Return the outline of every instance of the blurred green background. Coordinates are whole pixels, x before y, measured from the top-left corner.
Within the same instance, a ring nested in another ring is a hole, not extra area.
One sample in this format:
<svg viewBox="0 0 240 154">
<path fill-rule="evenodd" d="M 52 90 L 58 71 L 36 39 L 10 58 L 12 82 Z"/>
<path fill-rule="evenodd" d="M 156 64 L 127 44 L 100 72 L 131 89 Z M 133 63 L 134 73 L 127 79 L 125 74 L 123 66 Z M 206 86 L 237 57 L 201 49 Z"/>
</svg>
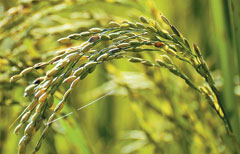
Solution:
<svg viewBox="0 0 240 154">
<path fill-rule="evenodd" d="M 199 45 L 213 75 L 217 86 L 223 95 L 224 103 L 238 140 L 240 135 L 239 122 L 240 78 L 239 79 L 240 46 L 239 17 L 238 17 L 240 2 L 232 0 L 227 1 L 221 0 L 109 0 L 74 0 L 32 1 L 0 0 L 0 115 L 0 152 L 9 154 L 16 153 L 19 139 L 23 134 L 15 135 L 9 127 L 15 119 L 29 102 L 23 95 L 25 87 L 35 79 L 39 74 L 33 73 L 16 83 L 10 85 L 9 78 L 23 69 L 38 62 L 48 60 L 54 52 L 67 46 L 57 44 L 56 40 L 73 33 L 84 31 L 91 27 L 105 27 L 110 20 L 120 21 L 124 20 L 137 21 L 139 16 L 143 15 L 150 18 L 157 19 L 160 13 L 164 14 L 182 33 L 191 42 Z M 126 60 L 115 60 L 110 63 L 105 63 L 98 67 L 95 72 L 82 81 L 74 91 L 68 104 L 60 114 L 61 116 L 73 111 L 74 114 L 54 123 L 39 153 L 60 154 L 116 154 L 120 153 L 143 154 L 156 153 L 177 154 L 204 153 L 219 154 L 233 153 L 235 149 L 232 140 L 228 137 L 223 123 L 204 98 L 191 89 L 180 79 L 174 76 L 165 69 L 147 69 L 143 66 L 130 63 Z M 200 85 L 204 84 L 203 79 L 194 72 L 191 67 L 181 64 L 181 69 L 194 81 Z M 105 97 L 97 103 L 77 112 L 78 108 L 102 96 L 114 89 L 114 94 Z M 32 140 L 28 148 L 30 153 L 39 138 L 39 131 Z M 65 91 L 67 87 L 61 87 L 59 95 Z M 77 41 L 70 45 L 77 45 L 82 42 Z M 61 100 L 56 98 L 55 103 Z"/>
</svg>

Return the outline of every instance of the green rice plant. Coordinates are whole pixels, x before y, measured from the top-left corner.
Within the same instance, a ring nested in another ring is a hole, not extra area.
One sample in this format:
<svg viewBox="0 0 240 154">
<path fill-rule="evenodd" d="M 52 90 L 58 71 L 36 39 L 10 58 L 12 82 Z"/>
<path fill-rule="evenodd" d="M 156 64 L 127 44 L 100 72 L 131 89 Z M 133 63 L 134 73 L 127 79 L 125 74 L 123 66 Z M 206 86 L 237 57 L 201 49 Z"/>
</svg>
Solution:
<svg viewBox="0 0 240 154">
<path fill-rule="evenodd" d="M 236 135 L 236 144 L 237 142 L 239 147 L 239 139 L 240 141 L 239 134 L 240 127 L 239 120 L 239 115 L 238 108 L 236 108 L 237 103 L 237 99 L 234 95 L 234 80 L 232 80 L 232 76 L 239 74 L 239 66 L 237 65 L 239 62 L 239 46 L 236 42 L 240 39 L 238 37 L 239 33 L 236 31 L 236 25 L 239 21 L 240 20 L 236 18 L 236 13 L 239 9 L 236 1 L 230 1 L 228 2 L 230 14 L 230 19 L 232 23 L 231 25 L 232 31 L 232 42 L 227 34 L 227 25 L 224 18 L 224 14 L 221 14 L 224 5 L 223 2 L 212 1 L 211 5 L 216 9 L 213 9 L 213 15 L 214 23 L 218 25 L 218 27 L 216 35 L 216 43 L 220 52 L 219 53 L 220 58 L 221 62 L 221 66 L 224 71 L 223 72 L 224 80 L 225 84 L 224 93 L 223 97 L 224 96 L 226 111 L 231 115 L 229 119 L 233 126 L 232 130 L 233 129 Z M 232 58 L 230 55 L 232 54 L 236 55 L 237 58 Z M 228 52 L 228 49 L 234 51 L 230 54 Z M 232 10 L 234 6 L 236 6 L 236 10 Z M 226 38 L 222 37 L 222 36 L 226 34 Z"/>
<path fill-rule="evenodd" d="M 100 64 L 107 63 L 115 59 L 127 59 L 132 63 L 138 63 L 138 65 L 143 65 L 148 68 L 152 67 L 157 68 L 165 68 L 174 75 L 184 80 L 187 85 L 198 93 L 205 97 L 209 102 L 209 106 L 215 110 L 218 116 L 223 121 L 229 135 L 235 140 L 235 136 L 227 115 L 223 107 L 223 103 L 219 92 L 215 85 L 214 80 L 204 59 L 197 45 L 191 46 L 188 41 L 165 16 L 161 15 L 157 21 L 152 19 L 148 19 L 142 16 L 140 18 L 140 22 L 133 22 L 126 20 L 120 23 L 113 21 L 110 22 L 108 28 L 91 28 L 86 31 L 69 35 L 58 40 L 59 44 L 71 44 L 75 41 L 85 41 L 80 45 L 66 48 L 56 52 L 51 60 L 44 62 L 40 62 L 23 70 L 18 74 L 11 77 L 10 82 L 15 82 L 23 78 L 29 73 L 41 70 L 45 73 L 32 82 L 25 90 L 25 96 L 28 96 L 32 101 L 17 119 L 21 119 L 18 125 L 15 129 L 16 134 L 24 127 L 24 134 L 19 142 L 19 146 L 18 153 L 25 153 L 27 146 L 30 142 L 32 137 L 39 129 L 45 119 L 47 122 L 44 126 L 44 130 L 32 153 L 36 153 L 40 148 L 43 141 L 47 136 L 49 130 L 55 118 L 61 111 L 70 98 L 71 94 L 79 82 L 84 79 L 90 74 L 95 71 L 96 67 Z M 198 75 L 202 77 L 205 81 L 206 85 L 202 85 L 194 82 L 178 67 L 179 62 L 192 67 Z M 69 85 L 58 104 L 54 104 L 56 94 L 62 85 Z M 142 128 L 150 142 L 156 146 L 157 151 L 160 149 L 146 126 L 142 121 Z M 153 52 L 158 58 L 154 58 L 156 62 L 140 57 L 145 53 L 151 55 Z M 141 122 L 141 112 L 135 111 L 140 114 L 138 116 Z"/>
<path fill-rule="evenodd" d="M 207 85 L 203 78 L 199 75 L 191 65 L 168 54 L 171 61 L 164 56 L 164 52 L 158 51 L 163 44 L 159 40 L 157 44 L 146 46 L 136 47 L 135 52 L 124 53 L 124 58 L 118 59 L 114 58 L 109 62 L 98 65 L 94 72 L 85 79 L 78 82 L 61 111 L 51 123 L 51 127 L 39 153 L 97 153 L 200 153 L 233 153 L 234 145 L 227 135 L 221 120 L 209 106 L 207 99 L 211 102 L 212 98 L 204 99 L 203 94 L 194 90 L 190 86 L 204 90 Z M 105 27 L 110 20 L 116 21 L 127 20 L 136 22 L 138 15 L 144 15 L 150 17 L 159 22 L 161 28 L 167 30 L 172 34 L 172 31 L 167 24 L 162 24 L 158 9 L 163 11 L 184 34 L 188 38 L 200 45 L 205 59 L 213 76 L 217 88 L 221 93 L 221 97 L 227 95 L 231 96 L 234 86 L 229 91 L 226 84 L 233 82 L 230 74 L 228 78 L 219 74 L 228 74 L 228 67 L 231 72 L 234 68 L 227 64 L 226 70 L 219 69 L 217 64 L 223 64 L 224 61 L 218 62 L 216 55 L 221 53 L 224 60 L 224 50 L 218 50 L 215 54 L 215 48 L 227 42 L 223 39 L 223 43 L 217 39 L 221 34 L 217 32 L 218 28 L 211 30 L 213 20 L 208 18 L 209 11 L 216 10 L 215 3 L 212 8 L 208 8 L 208 3 L 199 0 L 182 3 L 178 1 L 151 0 L 129 1 L 122 0 L 118 1 L 77 1 L 41 1 L 32 3 L 25 1 L 14 5 L 24 5 L 23 9 L 19 9 L 18 13 L 14 14 L 6 25 L 0 28 L 2 38 L 0 42 L 0 111 L 1 117 L 0 140 L 0 152 L 15 153 L 17 143 L 24 132 L 20 129 L 18 137 L 7 129 L 13 120 L 32 100 L 32 88 L 34 89 L 37 83 L 44 80 L 47 71 L 55 67 L 44 61 L 55 57 L 55 52 L 78 46 L 93 36 L 88 30 L 91 27 Z M 43 117 L 43 123 L 27 145 L 28 151 L 33 149 L 47 123 L 47 119 L 54 109 L 57 103 L 60 102 L 71 81 L 77 78 L 72 76 L 63 80 L 63 84 L 59 86 L 54 94 L 53 104 Z M 86 61 L 96 58 L 100 55 L 94 53 L 112 44 L 128 37 L 115 33 L 111 34 L 113 42 L 106 35 L 102 35 L 100 39 L 109 41 L 100 41 L 89 54 Z M 97 104 L 79 112 L 76 108 L 85 102 L 95 100 L 109 92 L 112 88 L 115 92 Z M 238 137 L 236 129 L 237 123 L 232 121 L 236 112 L 228 109 L 227 105 L 232 105 L 237 112 L 237 104 L 224 100 L 224 106 L 233 128 L 234 134 Z M 181 74 L 173 70 L 178 76 L 171 73 L 167 67 L 163 66 L 159 67 L 163 59 L 175 65 Z M 34 114 L 35 110 L 30 113 L 26 114 L 18 128 L 25 128 L 31 120 L 31 116 L 25 123 L 24 119 Z M 25 76 L 15 83 L 9 83 L 9 78 L 16 73 Z M 56 41 L 59 37 L 68 36 L 79 40 L 62 39 L 60 46 Z M 123 42 L 118 48 L 127 47 L 130 42 Z M 70 116 L 65 117 L 66 112 L 75 113 Z M 9 3 L 0 1 L 0 12 L 3 12 L 1 3 Z M 8 14 L 0 14 L 4 18 L 9 18 Z M 148 49 L 155 49 L 141 52 L 141 48 Z M 217 38 L 208 39 L 216 34 Z M 33 22 L 33 15 L 38 18 Z M 100 58 L 107 58 L 108 53 Z M 216 13 L 220 18 L 225 16 Z M 136 45 L 137 38 L 132 43 Z M 133 62 L 126 62 L 126 58 Z M 189 85 L 184 82 L 190 80 Z M 21 73 L 24 68 L 29 68 Z M 24 92 L 26 97 L 21 97 Z M 93 37 L 93 41 L 99 37 Z M 84 70 L 80 68 L 78 73 Z M 22 19 L 17 22 L 18 17 Z M 98 88 L 92 90 L 93 86 Z M 26 74 L 29 70 L 33 70 Z"/>
</svg>

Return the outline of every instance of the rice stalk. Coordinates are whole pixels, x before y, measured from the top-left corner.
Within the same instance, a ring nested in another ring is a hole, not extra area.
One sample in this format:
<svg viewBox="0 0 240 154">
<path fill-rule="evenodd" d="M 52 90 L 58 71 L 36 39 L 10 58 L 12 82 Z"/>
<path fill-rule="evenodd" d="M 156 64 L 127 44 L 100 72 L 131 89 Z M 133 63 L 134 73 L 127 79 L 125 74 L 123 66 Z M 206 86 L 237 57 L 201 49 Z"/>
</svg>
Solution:
<svg viewBox="0 0 240 154">
<path fill-rule="evenodd" d="M 60 52 L 56 52 L 55 57 L 46 62 L 42 62 L 26 69 L 11 78 L 11 82 L 15 82 L 23 78 L 28 73 L 37 69 L 42 71 L 45 67 L 49 69 L 40 80 L 36 79 L 27 89 L 26 92 L 29 98 L 33 98 L 33 101 L 23 113 L 22 119 L 16 129 L 18 133 L 29 117 L 31 118 L 24 132 L 24 135 L 19 142 L 19 153 L 24 154 L 26 150 L 27 145 L 30 141 L 32 137 L 42 124 L 44 117 L 48 121 L 36 146 L 32 153 L 36 153 L 40 148 L 44 138 L 46 138 L 48 131 L 51 127 L 51 123 L 61 111 L 79 82 L 85 78 L 95 70 L 98 65 L 115 59 L 128 58 L 129 62 L 138 63 L 150 67 L 162 67 L 167 69 L 173 74 L 183 79 L 189 87 L 193 88 L 197 92 L 206 97 L 212 107 L 223 121 L 226 127 L 227 132 L 232 136 L 234 135 L 231 125 L 223 107 L 221 99 L 213 78 L 204 59 L 198 46 L 194 44 L 192 48 L 185 37 L 180 33 L 176 27 L 171 24 L 167 18 L 161 15 L 161 19 L 160 23 L 153 20 L 140 16 L 140 23 L 136 22 L 124 21 L 122 23 L 110 22 L 108 28 L 100 28 L 96 27 L 80 33 L 75 33 L 59 39 L 58 42 L 61 44 L 71 43 L 72 41 L 87 40 L 79 46 L 76 46 L 64 49 Z M 204 87 L 195 83 L 177 67 L 176 61 L 181 61 L 187 65 L 191 65 L 200 76 L 204 79 L 208 86 Z M 143 52 L 153 52 L 160 55 L 160 59 L 156 59 L 156 63 L 138 57 L 128 56 L 132 54 L 140 54 Z M 63 84 L 69 84 L 68 88 L 65 92 L 61 100 L 58 104 L 53 104 L 54 95 Z M 43 114 L 53 106 L 52 113 L 46 118 Z M 108 47 L 101 48 L 97 45 L 108 42 Z M 168 28 L 163 30 L 160 25 L 166 24 Z M 151 137 L 147 134 L 150 141 L 157 145 Z M 28 93 L 28 88 L 32 89 L 33 93 Z"/>
</svg>

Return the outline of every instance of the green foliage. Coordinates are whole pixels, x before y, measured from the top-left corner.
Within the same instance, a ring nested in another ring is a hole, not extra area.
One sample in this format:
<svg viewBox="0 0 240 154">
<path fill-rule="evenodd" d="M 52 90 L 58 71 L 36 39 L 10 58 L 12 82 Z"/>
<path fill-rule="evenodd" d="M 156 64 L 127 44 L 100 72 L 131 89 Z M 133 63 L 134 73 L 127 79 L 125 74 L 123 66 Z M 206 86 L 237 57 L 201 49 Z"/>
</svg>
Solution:
<svg viewBox="0 0 240 154">
<path fill-rule="evenodd" d="M 200 0 L 184 3 L 180 1 L 150 0 L 122 0 L 118 1 L 112 0 L 99 1 L 95 0 L 52 1 L 22 0 L 17 3 L 13 2 L 0 1 L 0 12 L 5 12 L 0 17 L 0 103 L 1 119 L 0 136 L 0 153 L 16 153 L 18 147 L 18 153 L 74 153 L 86 154 L 91 153 L 137 153 L 141 154 L 150 153 L 237 153 L 239 149 L 239 107 L 237 103 L 239 99 L 239 77 L 237 73 L 239 58 L 230 64 L 232 55 L 226 52 L 233 45 L 234 51 L 238 51 L 238 35 L 228 35 L 227 41 L 222 36 L 234 31 L 238 20 L 235 13 L 228 4 L 230 13 L 221 10 L 225 3 L 214 1 L 209 2 L 212 7 L 208 8 L 208 3 Z M 226 25 L 224 15 L 231 20 L 232 25 Z M 214 30 L 213 23 L 219 25 L 219 29 Z M 199 44 L 203 52 L 194 44 L 190 40 Z M 207 14 L 212 13 L 213 21 Z M 236 73 L 236 79 L 232 81 L 232 77 Z M 216 58 L 219 52 L 220 62 Z M 17 135 L 13 134 L 12 126 Z M 159 10 L 163 11 L 164 17 Z"/>
</svg>

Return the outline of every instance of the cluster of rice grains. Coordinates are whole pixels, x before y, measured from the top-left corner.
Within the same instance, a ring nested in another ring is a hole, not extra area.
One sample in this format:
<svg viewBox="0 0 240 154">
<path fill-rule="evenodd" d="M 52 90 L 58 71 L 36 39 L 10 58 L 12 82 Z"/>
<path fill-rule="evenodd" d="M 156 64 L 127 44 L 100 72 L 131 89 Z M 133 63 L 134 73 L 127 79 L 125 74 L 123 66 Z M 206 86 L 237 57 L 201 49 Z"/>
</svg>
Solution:
<svg viewBox="0 0 240 154">
<path fill-rule="evenodd" d="M 51 123 L 51 122 L 62 109 L 72 91 L 79 81 L 85 78 L 88 74 L 93 72 L 97 65 L 113 59 L 124 58 L 128 58 L 130 62 L 136 63 L 140 63 L 146 66 L 153 67 L 164 67 L 174 74 L 185 80 L 188 85 L 200 93 L 206 96 L 222 119 L 225 119 L 224 112 L 219 104 L 214 83 L 207 66 L 201 55 L 200 51 L 195 44 L 192 50 L 187 40 L 182 35 L 167 19 L 167 18 L 161 15 L 159 22 L 144 17 L 140 17 L 140 22 L 135 23 L 128 21 L 123 21 L 121 24 L 113 21 L 109 23 L 109 28 L 102 29 L 100 28 L 92 28 L 87 31 L 70 35 L 66 37 L 59 39 L 58 42 L 64 44 L 74 40 L 88 40 L 79 46 L 73 47 L 56 52 L 56 56 L 47 62 L 42 62 L 35 65 L 24 70 L 19 74 L 12 77 L 9 81 L 14 82 L 21 78 L 30 71 L 46 68 L 44 67 L 51 68 L 45 75 L 34 80 L 25 90 L 25 96 L 32 98 L 32 102 L 28 105 L 19 118 L 21 118 L 20 122 L 15 129 L 15 133 L 18 134 L 23 126 L 24 128 L 24 135 L 19 142 L 18 154 L 24 154 L 27 146 L 35 132 L 39 130 L 40 126 L 43 125 L 43 120 L 46 119 L 46 124 L 41 136 L 33 152 L 33 153 L 37 152 L 40 148 L 43 140 L 46 136 Z M 181 72 L 170 58 L 176 58 L 193 66 L 199 74 L 205 78 L 210 88 L 206 87 L 199 88 L 185 75 Z M 128 53 L 139 53 L 144 51 L 156 51 L 161 55 L 161 59 L 156 60 L 156 63 L 140 58 L 128 56 Z M 61 101 L 57 104 L 53 104 L 54 100 L 54 95 L 58 88 L 60 86 L 65 83 L 69 84 L 69 88 L 65 93 Z M 98 44 L 107 41 L 110 45 L 104 48 L 99 48 Z M 167 30 L 162 29 L 163 26 L 168 27 Z"/>
</svg>

